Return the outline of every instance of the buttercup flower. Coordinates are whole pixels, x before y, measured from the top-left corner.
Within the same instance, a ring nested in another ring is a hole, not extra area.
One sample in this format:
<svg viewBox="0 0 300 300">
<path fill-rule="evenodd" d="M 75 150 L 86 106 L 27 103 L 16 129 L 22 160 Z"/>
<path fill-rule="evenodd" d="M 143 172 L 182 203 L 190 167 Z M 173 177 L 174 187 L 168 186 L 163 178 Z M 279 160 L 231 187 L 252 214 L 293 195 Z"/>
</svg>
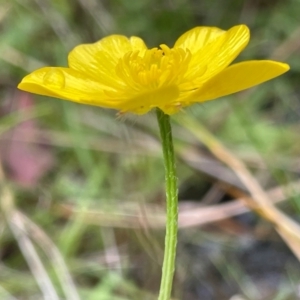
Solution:
<svg viewBox="0 0 300 300">
<path fill-rule="evenodd" d="M 215 27 L 196 27 L 183 34 L 176 42 L 172 49 L 163 44 L 158 48 L 148 49 L 143 40 L 137 37 L 128 38 L 121 35 L 110 35 L 93 44 L 86 44 L 75 47 L 68 56 L 68 67 L 45 67 L 37 70 L 25 77 L 17 87 L 22 90 L 43 95 L 60 98 L 86 104 L 115 109 L 123 113 L 128 112 L 143 114 L 156 107 L 160 108 L 165 114 L 173 114 L 182 108 L 192 104 L 211 100 L 249 88 L 278 76 L 289 70 L 289 66 L 283 63 L 267 60 L 259 60 L 247 61 L 230 65 L 237 56 L 246 46 L 250 38 L 249 29 L 244 25 L 233 26 L 228 32 Z"/>
</svg>

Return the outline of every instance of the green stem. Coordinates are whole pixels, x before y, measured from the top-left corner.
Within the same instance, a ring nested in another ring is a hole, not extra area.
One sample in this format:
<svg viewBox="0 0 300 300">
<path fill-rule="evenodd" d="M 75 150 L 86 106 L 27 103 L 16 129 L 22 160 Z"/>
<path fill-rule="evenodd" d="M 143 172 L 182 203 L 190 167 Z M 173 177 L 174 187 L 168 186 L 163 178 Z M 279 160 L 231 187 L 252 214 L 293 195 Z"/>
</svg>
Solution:
<svg viewBox="0 0 300 300">
<path fill-rule="evenodd" d="M 162 271 L 162 275 L 159 296 L 158 300 L 169 300 L 171 295 L 172 285 L 175 266 L 178 224 L 178 191 L 174 151 L 171 126 L 170 121 L 170 117 L 162 112 L 160 109 L 157 109 L 157 118 L 160 130 L 162 144 L 165 169 L 166 200 L 167 217 L 166 226 L 165 244 L 164 257 Z"/>
</svg>

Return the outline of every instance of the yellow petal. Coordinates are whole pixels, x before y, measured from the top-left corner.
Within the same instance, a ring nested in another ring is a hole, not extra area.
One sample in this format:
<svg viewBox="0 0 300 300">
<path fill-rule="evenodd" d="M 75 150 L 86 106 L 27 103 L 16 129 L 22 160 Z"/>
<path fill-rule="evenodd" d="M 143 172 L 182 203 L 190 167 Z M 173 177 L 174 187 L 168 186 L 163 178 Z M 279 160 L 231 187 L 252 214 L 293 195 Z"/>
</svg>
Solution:
<svg viewBox="0 0 300 300">
<path fill-rule="evenodd" d="M 21 82 L 18 86 L 19 89 L 29 92 L 42 95 L 61 98 L 76 102 L 105 107 L 114 108 L 115 101 L 113 101 L 107 97 L 103 91 L 103 85 L 84 75 L 72 69 L 64 68 L 45 67 L 37 70 L 23 78 Z"/>
<path fill-rule="evenodd" d="M 190 50 L 192 54 L 196 53 L 197 51 L 209 43 L 210 43 L 218 37 L 226 32 L 226 31 L 220 29 L 216 27 L 206 27 L 202 26 L 204 27 L 196 27 L 186 32 L 179 37 L 176 42 L 174 46 L 174 48 L 179 48 L 188 49 Z"/>
<path fill-rule="evenodd" d="M 260 61 L 249 61 L 233 64 L 209 80 L 200 88 L 190 96 L 192 102 L 201 102 L 211 100 L 247 89 L 254 86 L 274 78 L 288 71 L 289 69 L 289 65 L 275 61 L 264 60 Z"/>
<path fill-rule="evenodd" d="M 145 51 L 147 48 L 143 40 L 137 37 L 128 38 L 121 35 L 113 35 L 106 37 L 95 43 L 91 44 L 83 44 L 76 47 L 69 53 L 68 60 L 69 67 L 80 72 L 84 73 L 98 81 L 100 81 L 105 84 L 117 84 L 118 79 L 115 73 L 115 68 L 120 58 L 130 51 Z"/>
<path fill-rule="evenodd" d="M 190 63 L 189 69 L 186 75 L 186 80 L 198 84 L 209 79 L 211 77 L 220 72 L 230 64 L 245 47 L 248 43 L 250 36 L 249 30 L 247 26 L 243 25 L 239 25 L 233 27 L 227 31 L 221 34 L 214 39 L 207 43 L 194 54 Z M 203 75 L 203 67 L 205 71 Z"/>
</svg>

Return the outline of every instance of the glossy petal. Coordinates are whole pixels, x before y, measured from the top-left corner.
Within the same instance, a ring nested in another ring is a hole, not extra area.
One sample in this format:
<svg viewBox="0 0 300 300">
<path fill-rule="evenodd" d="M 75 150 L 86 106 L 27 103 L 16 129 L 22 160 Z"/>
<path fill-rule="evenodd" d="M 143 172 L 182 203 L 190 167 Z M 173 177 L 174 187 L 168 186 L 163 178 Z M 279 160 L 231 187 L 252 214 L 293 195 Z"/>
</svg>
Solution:
<svg viewBox="0 0 300 300">
<path fill-rule="evenodd" d="M 249 41 L 250 35 L 248 27 L 244 25 L 239 25 L 233 27 L 229 30 L 218 35 L 211 35 L 216 37 L 210 40 L 192 56 L 191 62 L 185 78 L 187 82 L 192 82 L 196 85 L 198 85 L 220 72 L 230 64 L 245 47 Z M 189 87 L 193 89 L 194 85 Z"/>
<path fill-rule="evenodd" d="M 196 27 L 186 32 L 179 37 L 175 43 L 174 48 L 178 48 L 189 49 L 193 55 L 195 53 L 199 50 L 216 39 L 216 38 L 225 33 L 227 32 L 216 27 L 206 27 L 202 26 L 204 27 Z"/>
<path fill-rule="evenodd" d="M 33 93 L 47 96 L 63 98 L 64 99 L 92 105 L 115 108 L 114 101 L 108 98 L 103 91 L 103 85 L 99 82 L 95 81 L 81 73 L 68 68 L 62 68 L 46 67 L 35 71 L 24 78 L 18 86 L 19 89 Z"/>
<path fill-rule="evenodd" d="M 113 84 L 118 85 L 118 79 L 115 73 L 115 68 L 119 59 L 123 57 L 127 52 L 134 51 L 145 51 L 147 48 L 142 39 L 135 37 L 128 38 L 121 35 L 111 35 L 93 44 L 84 44 L 76 47 L 69 53 L 68 60 L 69 67 L 80 72 L 84 73 L 98 81 L 100 81 L 104 84 L 109 85 Z"/>
<path fill-rule="evenodd" d="M 261 61 L 248 61 L 235 64 L 227 68 L 209 80 L 200 88 L 190 96 L 191 102 L 201 102 L 211 100 L 247 89 L 272 79 L 288 71 L 290 67 L 286 64 L 273 61 L 263 60 Z"/>
</svg>

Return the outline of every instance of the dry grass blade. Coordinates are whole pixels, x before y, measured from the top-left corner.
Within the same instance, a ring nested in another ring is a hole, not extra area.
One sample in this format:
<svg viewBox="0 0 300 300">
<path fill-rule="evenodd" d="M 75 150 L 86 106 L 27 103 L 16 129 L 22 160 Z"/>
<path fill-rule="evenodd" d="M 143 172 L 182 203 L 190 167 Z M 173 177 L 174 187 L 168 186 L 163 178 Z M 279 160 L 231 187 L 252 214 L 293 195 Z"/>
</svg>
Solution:
<svg viewBox="0 0 300 300">
<path fill-rule="evenodd" d="M 15 210 L 13 202 L 13 196 L 11 192 L 8 187 L 4 183 L 1 179 L 2 186 L 1 197 L 1 208 L 5 216 L 9 226 L 30 269 L 43 295 L 43 299 L 60 300 L 53 285 L 38 255 L 32 243 L 28 237 L 27 237 L 25 228 L 23 223 L 17 211 Z M 0 168 L 0 176 L 3 180 L 3 175 L 2 168 Z"/>
<path fill-rule="evenodd" d="M 0 295 L 1 299 L 10 300 L 19 300 L 13 296 L 6 290 L 1 286 L 0 287 Z"/>
<path fill-rule="evenodd" d="M 55 33 L 58 37 L 63 45 L 64 45 L 66 49 L 69 49 L 72 45 L 74 46 L 80 43 L 77 37 L 73 32 L 70 27 L 68 23 L 63 16 L 54 9 L 53 9 L 51 1 L 39 1 L 35 0 L 35 1 L 37 5 L 40 9 L 42 13 L 44 18 L 48 21 L 48 23 L 52 28 Z"/>
<path fill-rule="evenodd" d="M 163 208 L 147 204 L 144 208 L 137 209 L 135 205 L 130 209 L 128 207 L 106 211 L 97 210 L 93 209 L 92 211 L 87 210 L 83 211 L 78 210 L 71 205 L 61 204 L 55 207 L 55 213 L 67 218 L 78 218 L 79 214 L 82 218 L 82 221 L 87 224 L 110 227 L 135 229 L 136 228 L 145 228 L 162 229 L 165 225 L 165 216 Z M 211 223 L 221 221 L 227 218 L 248 212 L 249 208 L 245 205 L 246 201 L 245 197 L 242 197 L 227 203 L 207 206 L 204 206 L 198 203 L 189 203 L 188 208 L 187 205 L 180 205 L 179 211 L 179 228 L 185 228 L 205 225 Z M 277 187 L 267 191 L 267 196 L 275 203 L 286 199 L 285 190 L 292 190 L 296 192 L 300 192 L 300 182 L 296 181 L 287 185 Z M 251 197 L 247 197 L 249 201 L 255 202 Z"/>
<path fill-rule="evenodd" d="M 2 186 L 0 205 L 9 226 L 32 273 L 43 294 L 44 299 L 58 300 L 60 299 L 37 253 L 33 244 L 28 236 L 31 232 L 31 235 L 42 248 L 49 257 L 53 264 L 57 273 L 57 275 L 61 282 L 62 287 L 68 300 L 78 300 L 80 299 L 70 275 L 58 250 L 52 242 L 43 232 L 40 228 L 26 217 L 14 207 L 13 193 L 4 182 L 4 176 L 1 164 L 0 166 L 0 179 Z"/>
<path fill-rule="evenodd" d="M 12 211 L 9 217 L 8 223 L 11 230 L 16 240 L 23 255 L 27 262 L 29 267 L 39 286 L 43 294 L 43 299 L 59 300 L 59 297 L 54 287 L 40 258 L 37 253 L 33 244 L 30 239 L 27 235 L 22 220 L 19 215 L 18 211 Z"/>
<path fill-rule="evenodd" d="M 1 52 L 1 59 L 5 61 L 10 64 L 20 68 L 26 71 L 27 72 L 32 72 L 32 71 L 45 66 L 45 64 L 32 57 L 31 57 L 9 45 L 5 45 Z"/>
<path fill-rule="evenodd" d="M 245 186 L 246 186 L 255 202 L 247 201 L 247 205 L 276 226 L 278 232 L 288 244 L 296 256 L 300 261 L 300 226 L 293 220 L 287 216 L 276 207 L 256 180 L 241 161 L 232 154 L 205 128 L 198 122 L 191 117 L 186 115 L 175 119 L 192 133 L 221 161 L 233 170 Z"/>
<path fill-rule="evenodd" d="M 61 254 L 56 246 L 40 227 L 39 227 L 26 216 L 19 211 L 19 215 L 25 227 L 28 234 L 43 250 L 47 255 L 53 265 L 62 287 L 66 296 L 66 299 L 73 300 L 79 300 L 80 298 L 78 294 L 74 283 L 65 263 Z"/>
<path fill-rule="evenodd" d="M 80 5 L 90 14 L 95 21 L 95 22 L 99 27 L 102 31 L 104 33 L 110 33 L 114 31 L 116 26 L 113 18 L 110 13 L 106 8 L 100 1 L 92 0 L 87 0 L 89 1 L 83 0 L 79 0 Z"/>
<path fill-rule="evenodd" d="M 298 27 L 291 33 L 288 39 L 277 48 L 276 48 L 274 52 L 272 53 L 271 58 L 275 60 L 279 60 L 284 61 L 288 59 L 294 52 L 299 51 L 300 45 L 300 27 Z"/>
</svg>

